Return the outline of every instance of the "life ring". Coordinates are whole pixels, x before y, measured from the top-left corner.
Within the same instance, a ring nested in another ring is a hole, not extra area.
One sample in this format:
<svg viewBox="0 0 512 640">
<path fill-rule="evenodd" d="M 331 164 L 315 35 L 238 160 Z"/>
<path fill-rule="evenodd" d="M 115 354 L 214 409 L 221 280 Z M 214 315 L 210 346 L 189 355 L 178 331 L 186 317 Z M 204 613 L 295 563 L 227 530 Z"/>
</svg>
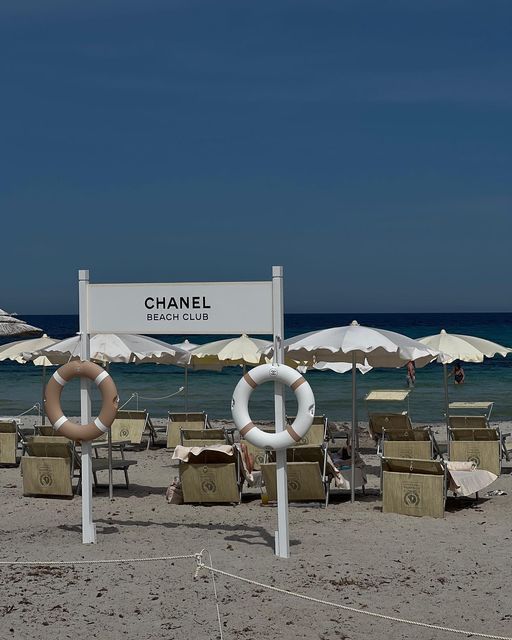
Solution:
<svg viewBox="0 0 512 640">
<path fill-rule="evenodd" d="M 315 412 L 315 399 L 311 388 L 303 376 L 294 369 L 286 365 L 263 364 L 254 368 L 239 381 L 233 393 L 231 406 L 234 423 L 242 436 L 255 446 L 267 450 L 271 449 L 278 450 L 297 444 L 304 436 L 312 425 Z M 248 411 L 248 403 L 253 390 L 262 383 L 268 381 L 278 381 L 284 383 L 294 391 L 298 402 L 297 416 L 294 422 L 283 431 L 278 433 L 270 433 L 262 431 L 253 424 Z"/>
<path fill-rule="evenodd" d="M 74 441 L 88 441 L 93 440 L 107 431 L 116 417 L 119 399 L 116 386 L 109 373 L 96 364 L 88 361 L 83 362 L 73 361 L 61 366 L 53 375 L 47 384 L 45 391 L 45 411 L 55 431 Z M 79 425 L 69 420 L 62 412 L 60 400 L 63 387 L 72 379 L 78 377 L 86 377 L 93 381 L 100 390 L 102 397 L 102 406 L 99 416 L 93 421 L 85 425 Z"/>
</svg>

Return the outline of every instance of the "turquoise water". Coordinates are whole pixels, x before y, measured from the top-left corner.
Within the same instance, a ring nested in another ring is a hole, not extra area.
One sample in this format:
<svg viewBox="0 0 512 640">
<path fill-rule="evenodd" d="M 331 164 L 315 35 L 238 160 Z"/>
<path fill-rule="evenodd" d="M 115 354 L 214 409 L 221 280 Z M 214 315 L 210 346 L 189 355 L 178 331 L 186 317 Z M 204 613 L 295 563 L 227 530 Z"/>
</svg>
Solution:
<svg viewBox="0 0 512 640">
<path fill-rule="evenodd" d="M 356 318 L 360 324 L 396 331 L 415 338 L 438 333 L 442 327 L 450 332 L 480 336 L 508 346 L 512 345 L 512 313 L 464 314 L 447 314 L 286 314 L 285 319 L 285 337 L 329 327 L 346 325 Z M 177 391 L 184 383 L 184 369 L 161 365 L 134 365 L 112 364 L 109 369 L 118 387 L 122 404 L 134 393 L 139 393 L 139 407 L 148 409 L 153 417 L 164 417 L 168 411 L 183 411 L 185 406 L 184 393 L 172 398 L 157 399 Z M 464 364 L 466 384 L 460 386 L 450 385 L 450 400 L 495 401 L 492 418 L 500 420 L 512 419 L 512 357 L 504 358 L 498 356 L 481 364 Z M 219 372 L 189 372 L 188 410 L 205 410 L 213 418 L 230 418 L 230 401 L 233 390 L 242 373 L 241 368 L 232 367 Z M 42 369 L 31 364 L 24 365 L 0 361 L 0 415 L 18 415 L 40 400 L 42 392 Z M 333 420 L 349 420 L 351 416 L 351 374 L 314 371 L 305 375 L 314 390 L 318 413 L 324 413 Z M 410 413 L 414 421 L 435 422 L 443 419 L 444 394 L 442 366 L 435 363 L 417 371 L 417 384 L 410 396 Z M 358 409 L 360 418 L 365 419 L 367 411 L 363 398 L 371 389 L 406 388 L 404 369 L 375 369 L 364 376 L 358 374 Z M 77 316 L 25 316 L 29 322 L 44 329 L 47 334 L 56 338 L 67 337 L 77 332 L 78 320 Z M 272 385 L 268 384 L 257 389 L 253 394 L 250 407 L 252 419 L 272 419 Z M 79 415 L 78 381 L 66 386 L 63 398 L 63 410 L 70 415 Z M 187 338 L 198 344 L 226 336 L 180 336 L 157 336 L 171 343 L 178 343 Z M 291 393 L 287 401 L 287 413 L 295 413 L 295 401 Z M 134 397 L 126 406 L 134 409 L 137 403 Z M 97 410 L 97 399 L 93 404 L 93 410 Z"/>
</svg>

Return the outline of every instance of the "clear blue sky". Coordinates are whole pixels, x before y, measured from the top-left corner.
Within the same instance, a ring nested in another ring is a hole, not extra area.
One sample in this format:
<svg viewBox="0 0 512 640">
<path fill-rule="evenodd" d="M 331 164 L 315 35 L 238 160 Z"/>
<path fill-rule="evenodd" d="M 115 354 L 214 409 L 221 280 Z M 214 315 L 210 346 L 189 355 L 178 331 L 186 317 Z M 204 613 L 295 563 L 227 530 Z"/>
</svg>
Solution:
<svg viewBox="0 0 512 640">
<path fill-rule="evenodd" d="M 512 5 L 509 1 L 431 0 L 305 0 L 202 1 L 188 0 L 90 0 L 80 3 L 67 0 L 3 0 L 0 6 L 1 113 L 0 198 L 2 248 L 0 307 L 21 313 L 74 313 L 77 308 L 77 269 L 90 268 L 92 282 L 163 282 L 268 279 L 273 264 L 285 265 L 285 308 L 291 312 L 512 310 L 510 289 L 512 222 L 512 37 Z"/>
</svg>

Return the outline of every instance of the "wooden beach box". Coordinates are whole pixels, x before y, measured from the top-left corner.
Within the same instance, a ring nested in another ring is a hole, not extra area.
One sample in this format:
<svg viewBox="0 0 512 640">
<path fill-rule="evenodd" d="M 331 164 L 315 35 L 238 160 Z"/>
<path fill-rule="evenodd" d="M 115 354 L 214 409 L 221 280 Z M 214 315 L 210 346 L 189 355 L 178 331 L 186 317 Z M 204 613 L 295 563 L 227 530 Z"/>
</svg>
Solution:
<svg viewBox="0 0 512 640">
<path fill-rule="evenodd" d="M 17 460 L 16 456 L 18 441 L 16 425 L 15 421 L 0 421 L 0 465 L 17 465 Z"/>
<path fill-rule="evenodd" d="M 196 456 L 189 455 L 189 462 L 180 462 L 180 478 L 182 486 L 184 503 L 239 503 L 241 499 L 241 481 L 239 481 L 239 452 L 235 448 L 233 456 L 219 451 L 210 451 L 206 449 Z"/>
<path fill-rule="evenodd" d="M 433 458 L 433 445 L 430 432 L 428 430 L 416 429 L 383 429 L 383 456 L 388 458 L 429 459 Z"/>
<path fill-rule="evenodd" d="M 451 461 L 470 461 L 475 463 L 477 468 L 489 471 L 499 476 L 501 473 L 501 440 L 499 430 L 491 428 L 476 429 L 460 428 L 449 429 L 449 456 Z"/>
<path fill-rule="evenodd" d="M 72 476 L 72 460 L 73 452 L 69 441 L 61 437 L 39 436 L 30 437 L 27 443 L 27 456 L 22 457 L 21 468 L 23 479 L 23 496 L 48 496 L 73 497 Z"/>
<path fill-rule="evenodd" d="M 391 458 L 382 458 L 382 482 L 383 512 L 415 516 L 428 516 L 436 518 L 443 518 L 444 514 L 446 495 L 446 472 L 443 464 L 439 461 Z"/>
<path fill-rule="evenodd" d="M 206 428 L 207 424 L 207 414 L 202 412 L 174 413 L 168 412 L 167 435 L 167 440 L 166 447 L 172 449 L 181 444 L 180 433 L 180 429 L 197 429 L 201 430 Z"/>
</svg>

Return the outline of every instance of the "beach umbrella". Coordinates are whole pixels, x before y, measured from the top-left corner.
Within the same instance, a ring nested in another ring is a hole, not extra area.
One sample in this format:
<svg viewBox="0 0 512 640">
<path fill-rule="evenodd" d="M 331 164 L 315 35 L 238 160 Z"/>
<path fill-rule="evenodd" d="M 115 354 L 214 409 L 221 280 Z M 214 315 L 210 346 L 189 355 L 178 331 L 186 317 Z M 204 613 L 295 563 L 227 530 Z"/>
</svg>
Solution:
<svg viewBox="0 0 512 640">
<path fill-rule="evenodd" d="M 43 333 L 42 329 L 30 325 L 15 315 L 17 314 L 9 314 L 0 308 L 0 337 L 12 337 L 39 334 Z"/>
<path fill-rule="evenodd" d="M 457 361 L 480 363 L 486 358 L 491 358 L 498 354 L 505 357 L 510 353 L 512 353 L 512 349 L 482 338 L 472 336 L 456 334 L 451 334 L 442 329 L 439 334 L 424 337 L 419 339 L 420 342 L 430 348 L 437 350 L 442 353 L 436 360 L 443 364 L 445 394 L 445 412 L 446 424 L 448 428 L 449 403 L 447 364 Z"/>
<path fill-rule="evenodd" d="M 97 362 L 106 363 L 116 362 L 121 363 L 150 363 L 173 364 L 184 364 L 190 360 L 190 354 L 185 350 L 162 341 L 136 334 L 96 334 L 91 336 L 90 343 L 90 359 Z M 59 342 L 39 351 L 37 355 L 44 355 L 54 364 L 62 364 L 72 359 L 78 359 L 80 352 L 80 336 L 77 335 Z"/>
<path fill-rule="evenodd" d="M 246 365 L 247 364 L 257 365 L 264 362 L 264 358 L 263 351 L 271 346 L 272 342 L 260 339 L 252 338 L 245 334 L 238 337 L 211 342 L 197 347 L 190 352 L 191 356 L 191 362 L 214 363 L 220 363 L 224 366 Z"/>
<path fill-rule="evenodd" d="M 284 341 L 283 346 L 286 355 L 305 362 L 312 361 L 322 362 L 349 363 L 352 369 L 352 455 L 351 502 L 355 500 L 355 454 L 357 431 L 357 410 L 356 379 L 357 365 L 376 367 L 401 367 L 412 359 L 418 367 L 423 367 L 438 356 L 439 352 L 408 337 L 394 332 L 359 325 L 356 320 L 349 325 L 325 329 L 300 335 Z M 265 352 L 270 353 L 273 347 Z"/>
<path fill-rule="evenodd" d="M 50 346 L 58 342 L 56 339 L 50 338 L 45 334 L 38 338 L 28 339 L 11 342 L 4 345 L 0 346 L 0 361 L 7 360 L 15 361 L 22 364 L 32 361 L 34 365 L 42 366 L 42 385 L 43 389 L 42 398 L 42 422 L 45 423 L 44 398 L 44 390 L 46 379 L 46 367 L 52 363 L 44 356 L 40 356 L 32 360 L 32 355 L 39 350 Z"/>
</svg>

